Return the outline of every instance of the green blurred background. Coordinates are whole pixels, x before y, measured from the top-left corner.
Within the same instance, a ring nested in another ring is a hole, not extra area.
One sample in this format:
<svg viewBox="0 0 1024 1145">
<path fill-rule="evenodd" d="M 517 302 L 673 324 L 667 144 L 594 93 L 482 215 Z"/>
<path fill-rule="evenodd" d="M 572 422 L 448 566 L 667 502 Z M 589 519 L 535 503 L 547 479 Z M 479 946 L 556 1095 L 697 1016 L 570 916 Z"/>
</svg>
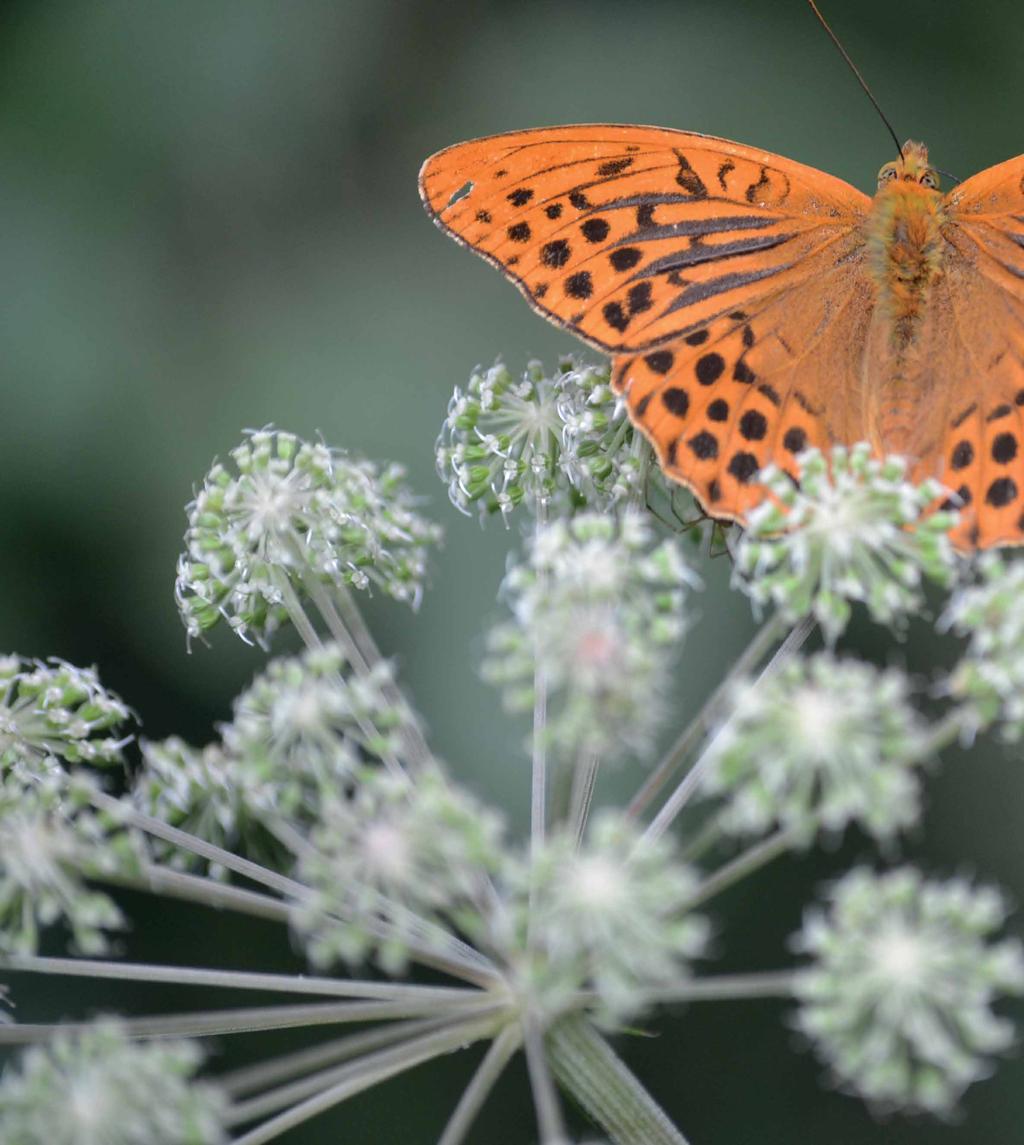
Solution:
<svg viewBox="0 0 1024 1145">
<path fill-rule="evenodd" d="M 460 777 L 524 824 L 528 780 L 518 725 L 477 678 L 483 623 L 496 612 L 495 588 L 517 533 L 458 517 L 433 474 L 433 442 L 452 386 L 500 353 L 512 367 L 571 348 L 572 340 L 541 322 L 499 276 L 432 228 L 416 198 L 416 170 L 430 152 L 461 139 L 520 127 L 582 121 L 658 123 L 735 138 L 816 165 L 871 191 L 878 166 L 894 156 L 886 132 L 801 0 L 543 3 L 527 0 L 213 0 L 20 1 L 0 8 L 0 474 L 0 648 L 92 664 L 141 713 L 148 737 L 178 732 L 203 742 L 262 658 L 223 632 L 188 656 L 170 592 L 188 497 L 213 457 L 234 445 L 242 428 L 272 423 L 377 457 L 401 459 L 448 535 L 420 614 L 375 598 L 369 618 L 429 722 L 434 744 Z M 956 1123 L 873 1119 L 857 1102 L 821 1088 L 817 1063 L 796 1050 L 781 1005 L 745 1003 L 681 1010 L 620 1047 L 696 1145 L 879 1145 L 1011 1145 L 1024 1139 L 1024 1061 L 1012 1060 L 970 1094 Z M 1024 14 L 1017 0 L 867 0 L 832 2 L 827 12 L 900 133 L 927 141 L 936 164 L 963 176 L 1022 151 L 1019 75 L 1024 51 Z M 949 758 L 932 780 L 925 827 L 892 855 L 999 880 L 1018 900 L 1024 891 L 1020 761 L 988 744 Z M 717 909 L 721 969 L 775 968 L 786 960 L 785 940 L 817 882 L 873 849 L 855 837 L 841 847 L 777 865 L 722 899 Z M 466 1054 L 375 1091 L 283 1139 L 289 1143 L 433 1141 L 473 1064 Z M 139 899 L 126 953 L 142 959 L 274 968 L 299 966 L 287 940 L 269 928 Z M 747 601 L 729 591 L 727 560 L 706 562 L 699 621 L 686 642 L 676 688 L 680 723 L 697 706 L 754 629 Z M 202 996 L 14 981 L 23 1021 L 115 1007 L 141 1012 L 202 1005 Z M 474 1142 L 519 1145 L 535 1139 L 522 1070 L 512 1070 L 482 1118 Z M 922 624 L 905 643 L 863 626 L 848 641 L 878 662 L 904 663 L 927 680 L 946 651 Z M 226 1040 L 214 1049 L 217 1069 L 294 1043 L 284 1037 Z M 619 775 L 605 792 L 632 790 L 636 775 Z"/>
</svg>

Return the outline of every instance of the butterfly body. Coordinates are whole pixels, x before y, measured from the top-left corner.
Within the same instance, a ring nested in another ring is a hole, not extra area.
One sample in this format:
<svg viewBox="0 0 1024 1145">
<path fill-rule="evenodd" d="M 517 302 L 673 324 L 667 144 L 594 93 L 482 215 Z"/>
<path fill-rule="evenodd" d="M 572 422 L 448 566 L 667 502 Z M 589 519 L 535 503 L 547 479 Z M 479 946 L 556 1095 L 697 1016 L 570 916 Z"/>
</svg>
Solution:
<svg viewBox="0 0 1024 1145">
<path fill-rule="evenodd" d="M 955 539 L 967 548 L 1024 541 L 1024 157 L 990 168 L 943 196 L 923 145 L 907 143 L 899 160 L 882 168 L 874 198 L 816 169 L 731 141 L 655 127 L 584 125 L 515 132 L 456 145 L 426 160 L 420 179 L 421 197 L 438 225 L 504 271 L 538 312 L 613 357 L 613 382 L 668 475 L 691 489 L 712 517 L 739 520 L 766 495 L 756 473 L 769 462 L 797 475 L 796 459 L 805 448 L 868 440 L 879 453 L 899 453 L 911 459 L 916 477 L 937 476 L 963 511 Z"/>
</svg>

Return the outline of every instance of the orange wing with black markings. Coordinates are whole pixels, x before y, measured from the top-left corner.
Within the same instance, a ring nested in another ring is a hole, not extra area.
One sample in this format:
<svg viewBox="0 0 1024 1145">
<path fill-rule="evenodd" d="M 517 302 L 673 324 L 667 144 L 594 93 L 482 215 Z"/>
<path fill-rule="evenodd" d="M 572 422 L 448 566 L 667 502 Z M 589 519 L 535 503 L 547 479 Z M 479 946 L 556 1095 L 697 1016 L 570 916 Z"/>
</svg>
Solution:
<svg viewBox="0 0 1024 1145">
<path fill-rule="evenodd" d="M 541 314 L 614 357 L 614 379 L 636 423 L 653 443 L 666 472 L 691 487 L 712 515 L 738 519 L 761 495 L 753 475 L 771 459 L 791 470 L 794 456 L 808 445 L 844 440 L 852 423 L 871 297 L 860 230 L 871 199 L 842 181 L 793 161 L 725 140 L 661 128 L 597 125 L 540 129 L 495 136 L 450 147 L 426 160 L 419 178 L 422 198 L 438 225 L 502 270 Z"/>
</svg>

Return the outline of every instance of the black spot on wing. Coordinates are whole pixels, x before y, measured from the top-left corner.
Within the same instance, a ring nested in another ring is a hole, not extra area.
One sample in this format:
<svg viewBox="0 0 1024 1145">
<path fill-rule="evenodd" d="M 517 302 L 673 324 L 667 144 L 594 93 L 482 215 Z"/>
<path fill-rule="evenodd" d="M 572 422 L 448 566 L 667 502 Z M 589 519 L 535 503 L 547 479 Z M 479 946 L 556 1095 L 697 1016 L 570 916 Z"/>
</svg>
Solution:
<svg viewBox="0 0 1024 1145">
<path fill-rule="evenodd" d="M 708 195 L 707 188 L 689 162 L 682 150 L 674 149 L 678 165 L 678 170 L 674 181 L 685 190 L 692 199 L 705 199 Z"/>
</svg>

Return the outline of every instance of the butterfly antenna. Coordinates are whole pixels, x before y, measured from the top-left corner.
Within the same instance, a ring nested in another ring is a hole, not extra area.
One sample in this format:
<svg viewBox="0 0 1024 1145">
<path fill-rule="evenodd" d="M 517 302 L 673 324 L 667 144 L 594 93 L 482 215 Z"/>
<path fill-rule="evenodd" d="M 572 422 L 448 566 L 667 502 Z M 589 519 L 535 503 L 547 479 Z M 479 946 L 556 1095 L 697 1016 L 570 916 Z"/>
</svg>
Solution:
<svg viewBox="0 0 1024 1145">
<path fill-rule="evenodd" d="M 904 158 L 901 144 L 893 128 L 860 72 L 838 38 L 821 13 L 814 0 L 807 0 L 814 14 L 834 44 L 853 73 L 885 125 L 894 141 L 901 159 Z"/>
</svg>

